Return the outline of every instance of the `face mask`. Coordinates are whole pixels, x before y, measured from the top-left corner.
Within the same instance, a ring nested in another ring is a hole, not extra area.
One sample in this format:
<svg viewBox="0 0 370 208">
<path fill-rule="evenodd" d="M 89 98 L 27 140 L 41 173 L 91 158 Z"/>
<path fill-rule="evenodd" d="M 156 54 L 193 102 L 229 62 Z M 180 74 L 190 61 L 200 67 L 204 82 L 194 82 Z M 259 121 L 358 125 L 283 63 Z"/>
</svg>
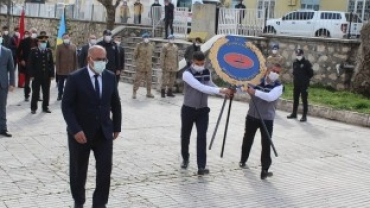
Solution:
<svg viewBox="0 0 370 208">
<path fill-rule="evenodd" d="M 24 38 L 26 38 L 31 37 L 29 35 L 25 35 Z"/>
<path fill-rule="evenodd" d="M 20 33 L 19 32 L 15 32 L 15 35 L 18 37 L 20 37 Z"/>
<path fill-rule="evenodd" d="M 176 41 L 172 39 L 171 39 L 168 41 L 172 44 Z"/>
<path fill-rule="evenodd" d="M 192 67 L 195 71 L 200 72 L 204 70 L 205 69 L 204 65 L 202 66 L 198 66 L 193 64 Z"/>
<path fill-rule="evenodd" d="M 149 43 L 149 39 L 148 38 L 144 38 L 144 42 L 147 43 Z"/>
<path fill-rule="evenodd" d="M 101 73 L 105 70 L 106 66 L 107 63 L 104 61 L 94 61 L 94 71 L 99 74 L 103 74 Z"/>
<path fill-rule="evenodd" d="M 296 58 L 299 62 L 300 61 L 303 59 L 303 56 L 296 56 Z"/>
<path fill-rule="evenodd" d="M 120 43 L 122 42 L 116 41 L 114 42 L 118 45 L 122 44 Z"/>
<path fill-rule="evenodd" d="M 196 43 L 194 44 L 198 47 L 202 45 L 200 43 Z"/>
<path fill-rule="evenodd" d="M 0 36 L 0 44 L 2 44 L 3 40 L 2 36 L 1 38 Z"/>
<path fill-rule="evenodd" d="M 275 49 L 273 50 L 272 51 L 273 54 L 277 54 L 278 52 L 279 51 Z"/>
<path fill-rule="evenodd" d="M 110 42 L 112 39 L 112 37 L 110 36 L 105 36 L 104 39 L 106 42 Z"/>
<path fill-rule="evenodd" d="M 70 39 L 63 39 L 64 44 L 69 44 L 70 43 Z"/>
<path fill-rule="evenodd" d="M 279 77 L 279 74 L 276 73 L 271 71 L 268 76 L 268 77 L 271 82 L 275 82 Z"/>
<path fill-rule="evenodd" d="M 33 38 L 37 38 L 37 34 L 36 33 L 32 33 L 31 37 Z"/>
<path fill-rule="evenodd" d="M 9 31 L 4 31 L 4 35 L 8 35 L 9 33 Z"/>
<path fill-rule="evenodd" d="M 41 43 L 40 45 L 40 49 L 45 50 L 47 45 L 47 43 Z"/>
<path fill-rule="evenodd" d="M 96 39 L 90 39 L 90 41 L 89 41 L 91 45 L 95 45 L 96 43 Z"/>
</svg>

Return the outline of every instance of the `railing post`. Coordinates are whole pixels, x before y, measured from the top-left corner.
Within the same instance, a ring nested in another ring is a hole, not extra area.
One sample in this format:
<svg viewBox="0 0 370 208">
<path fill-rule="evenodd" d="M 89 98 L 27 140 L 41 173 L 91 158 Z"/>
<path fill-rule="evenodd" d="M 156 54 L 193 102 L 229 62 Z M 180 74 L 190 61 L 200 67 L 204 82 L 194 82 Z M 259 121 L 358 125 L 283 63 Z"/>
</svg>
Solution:
<svg viewBox="0 0 370 208">
<path fill-rule="evenodd" d="M 348 33 L 347 38 L 350 39 L 351 35 L 351 26 L 352 22 L 353 12 L 350 12 L 350 18 L 349 22 Z"/>
</svg>

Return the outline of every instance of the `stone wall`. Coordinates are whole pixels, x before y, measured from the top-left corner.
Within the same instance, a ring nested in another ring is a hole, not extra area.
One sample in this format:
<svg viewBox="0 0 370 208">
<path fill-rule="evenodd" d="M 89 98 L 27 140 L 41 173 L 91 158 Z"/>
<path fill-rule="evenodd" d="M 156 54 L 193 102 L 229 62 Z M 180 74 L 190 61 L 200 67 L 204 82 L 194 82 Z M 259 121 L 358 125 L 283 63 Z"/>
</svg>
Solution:
<svg viewBox="0 0 370 208">
<path fill-rule="evenodd" d="M 248 41 L 252 41 L 262 52 L 267 57 L 271 52 L 270 48 L 272 44 L 279 43 L 281 55 L 285 58 L 286 62 L 284 66 L 284 72 L 281 79 L 285 82 L 292 82 L 292 64 L 294 60 L 294 51 L 299 48 L 303 49 L 305 53 L 305 57 L 313 64 L 314 76 L 311 83 L 318 83 L 335 88 L 340 90 L 349 87 L 344 84 L 351 80 L 353 71 L 344 67 L 345 65 L 350 64 L 355 65 L 356 57 L 360 42 L 357 40 L 337 39 L 317 38 L 289 37 L 283 37 L 269 36 L 267 37 L 245 37 Z M 338 75 L 337 66 L 339 66 L 339 73 Z M 207 65 L 212 68 L 211 64 Z"/>
<path fill-rule="evenodd" d="M 92 33 L 97 35 L 97 37 L 101 37 L 103 32 L 106 28 L 106 24 L 103 22 L 95 22 L 79 20 L 66 20 L 67 24 L 67 28 L 72 37 L 72 41 L 79 46 L 80 46 L 88 41 L 88 36 Z M 39 32 L 42 31 L 46 31 L 50 38 L 49 39 L 52 46 L 54 46 L 56 42 L 57 35 L 59 24 L 60 19 L 50 18 L 37 18 L 33 17 L 27 18 L 25 18 L 26 29 L 36 28 Z M 127 26 L 120 34 L 125 37 L 136 37 L 143 33 L 144 30 L 151 32 L 151 28 L 147 26 Z M 14 26 L 18 26 L 19 21 L 20 17 L 15 15 L 11 20 L 10 31 L 13 31 Z M 0 15 L 0 24 L 6 23 L 6 15 Z M 116 26 L 120 26 L 123 24 L 116 24 Z"/>
</svg>

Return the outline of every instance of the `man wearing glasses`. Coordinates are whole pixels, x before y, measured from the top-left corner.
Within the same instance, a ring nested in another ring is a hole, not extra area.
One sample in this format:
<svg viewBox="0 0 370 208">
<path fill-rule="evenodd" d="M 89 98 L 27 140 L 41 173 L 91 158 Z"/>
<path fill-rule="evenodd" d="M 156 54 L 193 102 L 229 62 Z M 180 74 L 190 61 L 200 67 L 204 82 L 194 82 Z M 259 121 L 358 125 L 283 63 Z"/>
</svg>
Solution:
<svg viewBox="0 0 370 208">
<path fill-rule="evenodd" d="M 283 91 L 283 87 L 279 80 L 279 75 L 281 71 L 281 67 L 280 64 L 276 63 L 267 71 L 266 75 L 257 86 L 249 86 L 243 90 L 249 94 L 252 98 L 249 105 L 249 110 L 246 118 L 245 131 L 243 139 L 241 159 L 239 165 L 242 168 L 247 168 L 246 163 L 248 159 L 257 129 L 260 129 L 262 142 L 262 148 L 261 161 L 262 165 L 261 178 L 262 180 L 273 175 L 268 170 L 271 164 L 270 147 L 270 142 L 268 136 L 263 128 L 261 120 L 263 120 L 266 125 L 269 135 L 272 136 L 273 128 L 273 123 L 275 116 L 276 104 Z M 261 113 L 261 119 L 257 111 Z"/>
<path fill-rule="evenodd" d="M 50 80 L 53 79 L 55 74 L 54 69 L 54 65 L 52 52 L 47 46 L 47 42 L 48 36 L 40 34 L 37 38 L 38 40 L 38 47 L 32 48 L 29 57 L 28 56 L 27 70 L 29 73 L 32 80 L 32 86 L 31 109 L 31 113 L 34 114 L 36 113 L 38 107 L 37 103 L 39 99 L 40 89 L 42 89 L 43 99 L 42 108 L 44 113 L 51 113 L 49 108 L 50 88 Z"/>
</svg>

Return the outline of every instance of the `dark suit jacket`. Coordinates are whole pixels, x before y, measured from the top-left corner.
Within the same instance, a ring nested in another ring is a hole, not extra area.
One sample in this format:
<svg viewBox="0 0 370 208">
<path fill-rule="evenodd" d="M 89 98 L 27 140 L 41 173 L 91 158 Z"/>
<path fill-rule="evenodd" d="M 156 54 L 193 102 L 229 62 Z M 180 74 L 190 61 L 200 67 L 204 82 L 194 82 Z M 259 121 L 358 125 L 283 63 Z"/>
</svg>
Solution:
<svg viewBox="0 0 370 208">
<path fill-rule="evenodd" d="M 88 44 L 83 45 L 81 49 L 81 51 L 78 58 L 78 63 L 80 68 L 83 68 L 87 66 L 87 62 L 86 58 L 87 60 L 88 51 L 90 47 L 89 43 L 86 43 Z"/>
<path fill-rule="evenodd" d="M 87 67 L 85 67 L 74 72 L 69 75 L 65 88 L 62 103 L 62 110 L 64 118 L 67 124 L 67 130 L 72 136 L 81 131 L 84 132 L 88 140 L 94 137 L 98 130 L 101 128 L 106 139 L 113 139 L 113 132 L 121 132 L 121 105 L 116 84 L 115 75 L 106 69 L 102 74 L 102 94 L 100 100 L 97 97 L 89 75 Z M 110 112 L 112 112 L 112 120 L 110 117 Z"/>
<path fill-rule="evenodd" d="M 13 59 L 12 54 L 10 50 L 3 46 L 0 46 L 0 51 L 1 49 L 0 56 L 0 89 L 8 89 L 8 85 L 16 86 L 15 85 L 15 77 L 14 70 Z"/>
</svg>

